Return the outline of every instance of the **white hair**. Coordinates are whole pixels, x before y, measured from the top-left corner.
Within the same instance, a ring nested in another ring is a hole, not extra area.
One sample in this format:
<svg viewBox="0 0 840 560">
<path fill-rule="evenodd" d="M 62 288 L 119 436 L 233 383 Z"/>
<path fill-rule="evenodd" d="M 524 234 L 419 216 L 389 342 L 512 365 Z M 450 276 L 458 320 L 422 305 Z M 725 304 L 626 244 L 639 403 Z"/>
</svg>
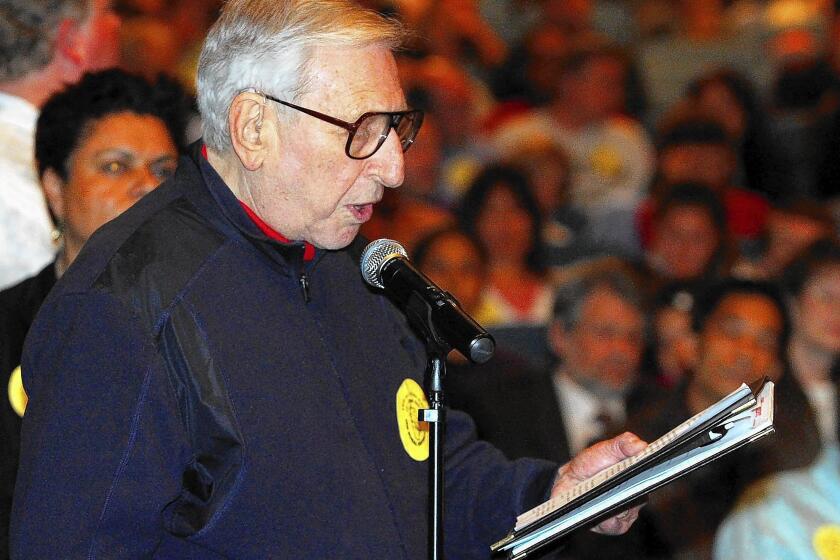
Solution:
<svg viewBox="0 0 840 560">
<path fill-rule="evenodd" d="M 56 35 L 63 19 L 70 19 L 82 23 L 89 17 L 90 7 L 90 0 L 0 0 L 0 83 L 21 78 L 48 65 L 54 56 Z"/>
<path fill-rule="evenodd" d="M 271 93 L 279 98 L 291 101 L 298 99 L 307 88 L 308 63 L 315 48 L 321 46 L 344 46 L 358 48 L 376 44 L 392 49 L 399 46 L 405 34 L 399 23 L 356 5 L 350 0 L 229 0 L 207 36 L 200 55 L 197 80 L 197 100 L 202 119 L 204 142 L 210 148 L 220 152 L 230 148 L 230 138 L 227 121 L 230 103 L 238 93 L 250 88 Z"/>
</svg>

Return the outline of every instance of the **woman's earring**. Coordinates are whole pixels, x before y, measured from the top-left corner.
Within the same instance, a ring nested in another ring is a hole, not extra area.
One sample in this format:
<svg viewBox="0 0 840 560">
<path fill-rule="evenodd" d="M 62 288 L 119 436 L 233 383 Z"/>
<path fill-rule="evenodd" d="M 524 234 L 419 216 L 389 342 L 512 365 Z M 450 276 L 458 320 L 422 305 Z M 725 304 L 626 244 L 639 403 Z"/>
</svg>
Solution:
<svg viewBox="0 0 840 560">
<path fill-rule="evenodd" d="M 63 221 L 56 221 L 52 230 L 51 231 L 51 239 L 54 245 L 59 245 L 62 239 L 64 230 L 64 225 Z"/>
</svg>

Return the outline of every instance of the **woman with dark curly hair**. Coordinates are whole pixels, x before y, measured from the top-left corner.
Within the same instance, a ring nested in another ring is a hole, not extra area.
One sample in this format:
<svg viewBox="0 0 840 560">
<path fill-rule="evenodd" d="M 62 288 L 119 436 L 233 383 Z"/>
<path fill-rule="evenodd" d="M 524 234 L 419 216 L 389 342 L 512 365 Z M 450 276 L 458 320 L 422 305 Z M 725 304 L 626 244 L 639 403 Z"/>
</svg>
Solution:
<svg viewBox="0 0 840 560">
<path fill-rule="evenodd" d="M 8 398 L 0 399 L 0 522 L 0 558 L 6 558 L 9 513 L 17 466 L 20 424 L 27 400 L 20 381 L 19 364 L 24 339 L 39 307 L 56 281 L 75 259 L 86 241 L 99 227 L 124 211 L 174 173 L 183 139 L 188 105 L 181 89 L 172 81 L 161 78 L 154 85 L 117 69 L 86 75 L 79 83 L 51 97 L 44 106 L 37 123 L 35 145 L 39 176 L 55 223 L 59 250 L 55 261 L 36 275 L 0 293 L 0 379 L 8 380 Z"/>
<path fill-rule="evenodd" d="M 477 318 L 481 323 L 491 325 L 530 325 L 546 323 L 550 315 L 553 299 L 552 291 L 545 279 L 543 261 L 542 219 L 530 185 L 524 175 L 509 166 L 491 165 L 484 169 L 474 181 L 462 200 L 459 217 L 465 230 L 475 235 L 487 249 L 489 277 L 484 293 L 482 309 Z"/>
<path fill-rule="evenodd" d="M 43 108 L 36 127 L 35 148 L 39 176 L 60 237 L 61 248 L 56 262 L 59 274 L 72 262 L 87 239 L 96 229 L 125 210 L 150 190 L 172 175 L 177 163 L 178 149 L 183 140 L 187 110 L 182 90 L 172 80 L 162 77 L 154 84 L 118 70 L 86 75 L 80 83 L 52 97 Z"/>
</svg>

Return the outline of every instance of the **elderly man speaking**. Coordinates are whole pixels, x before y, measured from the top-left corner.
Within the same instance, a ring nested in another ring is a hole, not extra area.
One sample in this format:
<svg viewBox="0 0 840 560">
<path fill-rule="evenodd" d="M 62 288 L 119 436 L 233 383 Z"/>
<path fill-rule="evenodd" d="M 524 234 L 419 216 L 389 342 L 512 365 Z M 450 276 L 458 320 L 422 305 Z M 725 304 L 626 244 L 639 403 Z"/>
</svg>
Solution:
<svg viewBox="0 0 840 560">
<path fill-rule="evenodd" d="M 363 242 L 355 237 L 386 189 L 398 187 L 403 179 L 403 154 L 418 132 L 423 114 L 407 108 L 391 52 L 401 39 L 400 26 L 344 0 L 230 0 L 206 41 L 198 70 L 199 105 L 204 121 L 204 142 L 180 162 L 176 176 L 119 218 L 97 232 L 47 300 L 30 333 L 23 362 L 23 383 L 31 399 L 23 421 L 22 452 L 12 520 L 12 558 L 345 559 L 421 559 L 427 555 L 428 441 L 412 414 L 423 401 L 424 350 L 390 302 L 364 285 L 356 263 Z M 645 444 L 631 434 L 594 446 L 564 467 L 534 460 L 508 461 L 490 445 L 475 440 L 470 419 L 453 411 L 446 427 L 446 552 L 451 559 L 487 558 L 490 544 L 508 531 L 518 513 L 606 466 L 641 450 Z M 632 510 L 599 525 L 603 532 L 625 531 L 637 513 Z"/>
</svg>

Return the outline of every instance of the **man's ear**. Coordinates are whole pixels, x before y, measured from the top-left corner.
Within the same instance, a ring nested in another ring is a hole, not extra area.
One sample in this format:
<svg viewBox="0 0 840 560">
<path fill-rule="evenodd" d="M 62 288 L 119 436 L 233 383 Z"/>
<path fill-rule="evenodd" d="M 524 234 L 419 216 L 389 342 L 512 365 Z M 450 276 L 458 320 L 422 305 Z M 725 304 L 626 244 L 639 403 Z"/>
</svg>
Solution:
<svg viewBox="0 0 840 560">
<path fill-rule="evenodd" d="M 80 79 L 85 70 L 85 56 L 86 58 L 84 39 L 80 22 L 65 17 L 60 23 L 56 35 L 54 57 L 60 71 L 61 77 L 65 83 L 75 83 Z"/>
<path fill-rule="evenodd" d="M 55 218 L 60 222 L 64 221 L 65 215 L 65 182 L 54 169 L 48 167 L 41 177 L 41 182 L 47 202 Z"/>
<path fill-rule="evenodd" d="M 250 171 L 256 171 L 261 167 L 270 148 L 263 126 L 265 122 L 265 98 L 256 93 L 242 92 L 235 97 L 230 107 L 228 122 L 233 149 L 243 166 Z"/>
</svg>

